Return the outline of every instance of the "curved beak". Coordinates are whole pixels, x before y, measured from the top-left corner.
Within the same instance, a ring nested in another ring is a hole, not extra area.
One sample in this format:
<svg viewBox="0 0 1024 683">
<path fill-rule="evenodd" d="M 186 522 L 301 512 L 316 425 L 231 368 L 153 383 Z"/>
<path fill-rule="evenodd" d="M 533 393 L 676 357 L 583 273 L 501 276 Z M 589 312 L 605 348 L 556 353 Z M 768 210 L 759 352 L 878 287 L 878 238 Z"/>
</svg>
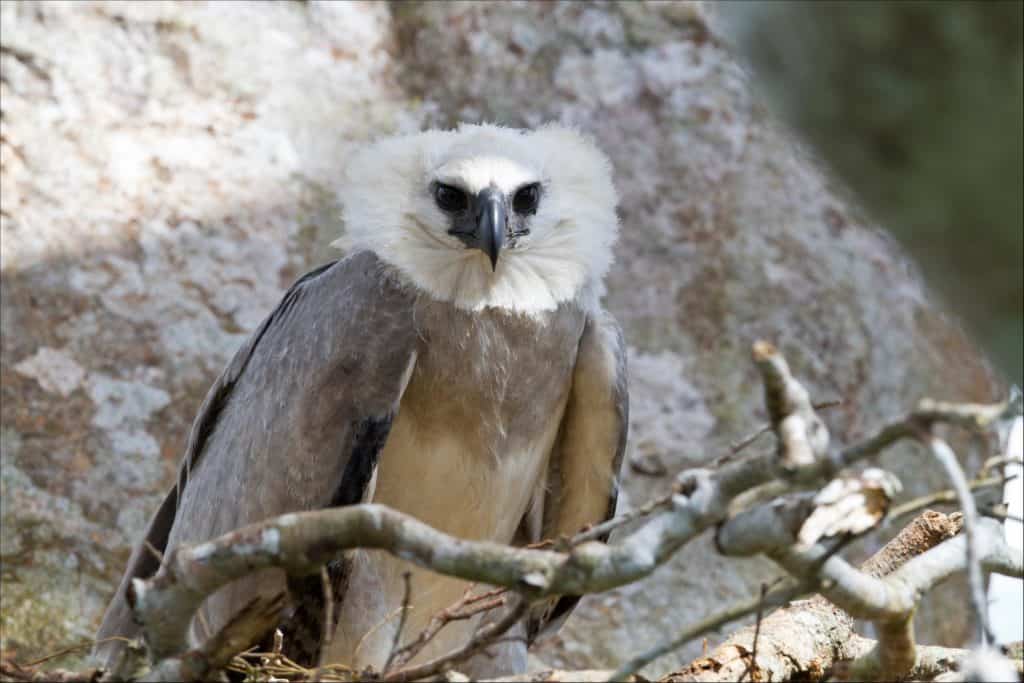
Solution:
<svg viewBox="0 0 1024 683">
<path fill-rule="evenodd" d="M 496 269 L 497 262 L 502 248 L 504 244 L 507 227 L 507 210 L 505 204 L 505 199 L 501 192 L 495 188 L 486 188 L 479 193 L 477 197 L 476 235 L 477 239 L 477 247 L 489 257 L 492 265 L 492 271 Z"/>
</svg>

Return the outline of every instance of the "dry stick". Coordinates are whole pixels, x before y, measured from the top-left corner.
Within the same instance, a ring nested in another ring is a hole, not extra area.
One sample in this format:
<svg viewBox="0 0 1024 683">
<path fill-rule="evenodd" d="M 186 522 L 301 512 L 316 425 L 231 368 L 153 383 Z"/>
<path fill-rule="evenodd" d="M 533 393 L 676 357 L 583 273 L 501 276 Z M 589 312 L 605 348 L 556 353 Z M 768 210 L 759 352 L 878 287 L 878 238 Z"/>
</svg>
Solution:
<svg viewBox="0 0 1024 683">
<path fill-rule="evenodd" d="M 958 502 L 956 491 L 948 489 L 911 500 L 890 509 L 887 515 L 887 520 L 894 520 L 934 505 L 943 504 L 950 504 Z M 992 477 L 974 479 L 967 485 L 972 492 L 1001 486 L 1014 478 Z"/>
<path fill-rule="evenodd" d="M 967 569 L 965 536 L 959 535 L 912 559 L 883 580 L 853 568 L 841 557 L 833 555 L 822 564 L 821 559 L 829 553 L 829 547 L 818 544 L 806 550 L 795 546 L 781 546 L 770 555 L 791 573 L 800 576 L 815 576 L 821 580 L 821 592 L 831 601 L 855 617 L 876 621 L 889 621 L 904 618 L 916 608 L 920 595 L 954 574 Z M 1010 576 L 1024 577 L 1024 560 L 1019 549 L 1014 549 L 1006 543 L 1001 527 L 995 520 L 983 519 L 977 523 L 978 557 L 986 569 Z"/>
<path fill-rule="evenodd" d="M 201 681 L 209 678 L 230 665 L 236 654 L 249 648 L 278 623 L 285 604 L 285 594 L 281 592 L 270 598 L 259 596 L 252 599 L 240 610 L 212 637 L 206 640 L 202 645 L 179 656 L 162 659 L 139 680 L 145 681 Z"/>
<path fill-rule="evenodd" d="M 321 567 L 321 580 L 324 597 L 324 612 L 321 633 L 321 640 L 320 653 L 318 657 L 318 666 L 324 664 L 324 658 L 330 647 L 334 632 L 334 605 L 333 592 L 329 573 L 326 564 Z M 282 648 L 278 646 L 277 636 L 280 632 L 278 629 L 275 633 L 274 651 L 280 653 Z"/>
<path fill-rule="evenodd" d="M 914 664 L 914 647 L 908 621 L 922 593 L 953 572 L 963 569 L 962 538 L 933 549 L 912 561 L 889 580 L 873 579 L 870 574 L 853 569 L 840 557 L 833 554 L 830 546 L 818 544 L 804 548 L 796 543 L 798 532 L 809 513 L 805 506 L 794 504 L 779 505 L 773 504 L 753 509 L 724 523 L 716 537 L 721 552 L 731 555 L 767 554 L 792 575 L 818 584 L 821 592 L 828 600 L 855 617 L 870 619 L 880 625 L 880 649 L 892 675 L 899 676 Z M 986 529 L 986 558 L 992 565 L 1001 567 L 1021 564 L 1018 558 L 1007 556 L 1002 538 L 993 536 L 990 524 Z"/>
<path fill-rule="evenodd" d="M 945 470 L 956 493 L 963 513 L 964 533 L 966 541 L 967 569 L 971 603 L 978 622 L 979 639 L 983 647 L 993 640 L 989 627 L 987 608 L 984 589 L 984 578 L 978 554 L 977 526 L 978 515 L 974 499 L 971 494 L 968 482 L 953 450 L 943 441 L 932 435 L 922 436 L 923 441 Z"/>
<path fill-rule="evenodd" d="M 1008 456 L 997 456 L 990 458 L 984 462 L 980 471 L 980 475 L 984 476 L 989 474 L 991 470 L 999 466 L 1016 465 L 1024 465 L 1024 461 L 1020 457 Z"/>
<path fill-rule="evenodd" d="M 203 640 L 206 640 L 212 637 L 212 631 L 203 611 L 200 609 L 196 611 L 197 624 Z M 159 566 L 163 564 L 164 560 L 164 554 L 157 548 L 147 538 L 143 540 L 143 546 L 156 560 Z"/>
<path fill-rule="evenodd" d="M 29 671 L 46 662 L 67 654 L 108 642 L 121 641 L 130 644 L 137 641 L 123 636 L 112 636 L 104 638 L 86 641 L 77 645 L 67 647 L 25 664 L 20 664 L 12 659 L 0 659 L 0 674 L 9 677 L 14 680 L 41 680 L 92 681 L 97 680 L 106 672 L 98 668 L 90 668 L 80 672 L 67 671 L 59 669 L 50 670 L 44 673 Z M 37 673 L 45 678 L 38 677 Z"/>
<path fill-rule="evenodd" d="M 688 627 L 673 640 L 662 644 L 631 659 L 622 665 L 608 677 L 608 681 L 619 681 L 627 679 L 655 660 L 681 647 L 694 639 L 727 623 L 739 619 L 766 607 L 772 607 L 785 604 L 796 598 L 813 590 L 810 585 L 792 580 L 787 580 L 786 584 L 766 595 L 761 594 L 735 604 Z"/>
<path fill-rule="evenodd" d="M 499 588 L 474 596 L 470 594 L 476 584 L 472 584 L 466 591 L 461 599 L 452 605 L 434 614 L 428 624 L 413 641 L 398 650 L 395 660 L 395 665 L 401 667 L 413 659 L 446 626 L 451 622 L 469 619 L 478 614 L 498 608 L 506 603 L 504 595 L 509 589 Z"/>
<path fill-rule="evenodd" d="M 300 680 L 339 681 L 351 681 L 357 672 L 347 665 L 335 664 L 319 666 L 313 669 L 302 666 L 281 653 L 279 650 L 270 652 L 260 652 L 249 649 L 235 656 L 227 668 L 252 678 L 263 676 L 296 678 Z M 246 658 L 256 659 L 258 664 L 250 664 Z"/>
<path fill-rule="evenodd" d="M 762 583 L 760 589 L 760 600 L 757 611 L 752 649 L 749 664 L 746 672 L 740 678 L 740 682 L 749 672 L 752 682 L 755 678 L 755 673 L 757 670 L 756 659 L 757 661 L 757 649 L 763 615 L 764 604 L 764 600 L 767 589 L 767 584 Z"/>
<path fill-rule="evenodd" d="M 824 563 L 820 561 L 827 549 L 819 545 L 805 551 L 792 546 L 781 548 L 771 556 L 793 575 L 815 577 L 820 581 L 820 592 L 831 602 L 855 618 L 869 619 L 879 625 L 880 637 L 878 657 L 881 673 L 856 677 L 862 681 L 876 675 L 884 680 L 903 676 L 914 665 L 913 635 L 909 620 L 923 594 L 953 574 L 967 570 L 966 537 L 960 535 L 943 543 L 912 559 L 883 580 L 850 567 L 841 557 L 833 556 Z M 1007 545 L 999 523 L 984 518 L 977 523 L 978 557 L 986 569 L 1011 576 L 1024 577 L 1024 563 L 1020 551 Z M 885 636 L 892 636 L 897 639 L 888 643 Z"/>
<path fill-rule="evenodd" d="M 481 627 L 465 646 L 454 651 L 438 657 L 423 664 L 405 668 L 386 674 L 382 677 L 382 681 L 405 681 L 422 679 L 444 671 L 452 665 L 465 660 L 491 645 L 500 638 L 526 614 L 530 603 L 521 597 L 516 606 L 498 621 Z"/>
<path fill-rule="evenodd" d="M 818 677 L 831 665 L 835 658 L 863 655 L 876 649 L 881 643 L 858 639 L 853 630 L 853 619 L 833 606 L 822 596 L 777 611 L 763 619 L 758 641 L 767 645 L 758 649 L 760 661 L 755 660 L 755 665 L 770 680 L 787 680 L 799 672 L 818 672 Z M 914 557 L 953 537 L 961 527 L 956 517 L 929 511 L 915 518 L 881 549 L 861 566 L 861 571 L 872 576 L 887 575 Z M 747 654 L 750 650 L 751 634 L 757 626 L 744 628 L 730 637 L 720 646 L 671 676 L 671 680 L 735 680 L 748 669 Z M 931 648 L 918 648 L 920 664 L 915 671 L 935 658 Z M 805 634 L 807 639 L 798 647 L 790 647 L 794 632 Z"/>
<path fill-rule="evenodd" d="M 572 537 L 569 541 L 569 546 L 576 546 L 588 541 L 595 541 L 605 537 L 617 528 L 635 520 L 648 516 L 660 508 L 667 506 L 671 503 L 673 497 L 679 493 L 675 484 L 672 492 L 661 497 L 652 500 L 640 507 L 617 516 L 582 531 Z"/>
<path fill-rule="evenodd" d="M 1004 522 L 1010 521 L 1024 524 L 1024 517 L 1012 515 L 1002 510 L 994 508 L 990 508 L 983 511 L 981 514 L 985 516 L 994 518 Z"/>
<path fill-rule="evenodd" d="M 678 484 L 674 484 L 670 493 L 647 502 L 642 506 L 595 525 L 573 536 L 569 542 L 570 546 L 578 545 L 586 541 L 597 540 L 607 536 L 613 530 L 635 520 L 646 517 L 661 508 L 670 504 L 673 496 L 679 493 Z M 772 424 L 766 424 L 746 437 L 730 445 L 730 452 L 734 455 L 751 444 L 762 434 L 772 430 Z M 842 405 L 842 401 L 836 399 L 813 404 L 814 409 L 826 409 Z"/>
<path fill-rule="evenodd" d="M 764 434 L 772 431 L 773 427 L 772 423 L 766 423 L 746 436 L 736 441 L 730 443 L 729 447 L 732 454 L 736 454 L 751 444 Z M 842 405 L 842 400 L 837 399 L 814 403 L 811 405 L 816 410 L 824 410 Z"/>
<path fill-rule="evenodd" d="M 963 515 L 958 513 L 947 515 L 929 510 L 922 513 L 902 529 L 900 533 L 862 565 L 861 570 L 874 577 L 883 577 L 892 573 L 904 565 L 910 559 L 921 555 L 958 534 L 963 529 Z M 907 617 L 888 624 L 878 623 L 879 639 L 875 646 L 847 665 L 848 672 L 856 678 L 876 678 L 880 673 L 894 676 L 907 675 L 922 667 L 929 655 L 927 649 L 915 644 L 911 612 Z M 917 671 L 918 677 L 923 672 Z"/>
<path fill-rule="evenodd" d="M 45 680 L 54 683 L 98 683 L 105 672 L 101 669 L 91 668 L 80 671 L 71 671 L 60 669 L 51 669 L 43 674 L 23 668 L 13 660 L 0 660 L 0 676 L 3 680 L 28 682 Z"/>
<path fill-rule="evenodd" d="M 410 608 L 411 590 L 411 572 L 405 571 L 402 576 L 404 584 L 404 591 L 401 606 L 401 612 L 398 625 L 394 635 L 391 649 L 382 671 L 386 673 L 390 670 L 392 664 L 399 649 L 402 635 L 407 619 L 408 612 Z"/>
<path fill-rule="evenodd" d="M 815 411 L 806 388 L 793 376 L 785 358 L 771 343 L 759 339 L 752 347 L 752 356 L 763 383 L 765 403 L 777 441 L 777 453 L 783 464 L 790 468 L 811 464 L 819 460 L 826 454 L 829 441 L 828 430 Z"/>
<path fill-rule="evenodd" d="M 90 640 L 71 646 L 66 647 L 60 650 L 28 663 L 22 665 L 11 662 L 16 666 L 23 668 L 34 668 L 41 664 L 64 655 L 84 649 L 93 647 L 99 644 L 114 641 L 119 641 L 130 642 L 132 639 L 121 636 L 113 636 L 97 640 Z"/>
</svg>

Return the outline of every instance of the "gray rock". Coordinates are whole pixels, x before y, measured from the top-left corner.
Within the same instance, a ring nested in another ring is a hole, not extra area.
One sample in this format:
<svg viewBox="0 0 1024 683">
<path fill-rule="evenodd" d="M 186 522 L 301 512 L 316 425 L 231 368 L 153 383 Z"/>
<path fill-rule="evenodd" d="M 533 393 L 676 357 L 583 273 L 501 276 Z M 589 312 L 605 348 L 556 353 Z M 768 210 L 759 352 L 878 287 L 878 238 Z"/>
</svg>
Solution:
<svg viewBox="0 0 1024 683">
<path fill-rule="evenodd" d="M 993 400 L 1003 390 L 956 324 L 935 307 L 896 247 L 848 207 L 798 147 L 769 121 L 744 76 L 693 4 L 472 3 L 376 4 L 334 3 L 96 3 L 2 3 L 3 186 L 0 390 L 3 432 L 4 562 L 1 648 L 15 647 L 24 660 L 56 649 L 94 627 L 140 526 L 168 485 L 203 393 L 235 348 L 297 275 L 331 256 L 326 244 L 339 234 L 333 184 L 352 146 L 377 134 L 474 119 L 529 126 L 552 118 L 575 123 L 595 137 L 614 161 L 624 220 L 618 261 L 610 277 L 608 303 L 625 326 L 633 367 L 632 438 L 621 506 L 628 508 L 666 490 L 676 471 L 711 459 L 764 420 L 760 389 L 747 349 L 758 336 L 777 341 L 817 399 L 843 398 L 843 406 L 824 415 L 838 442 L 856 438 L 925 395 L 970 400 Z M 644 583 L 586 599 L 562 632 L 537 646 L 534 662 L 595 668 L 612 666 L 777 574 L 768 562 L 723 560 L 703 538 Z M 85 373 L 64 398 L 14 367 L 43 348 L 60 350 Z M 885 458 L 913 496 L 942 482 L 939 469 L 911 448 Z M 957 597 L 952 588 L 923 607 L 920 634 L 924 641 L 958 645 L 968 626 L 929 616 Z M 655 675 L 699 652 L 696 644 L 650 667 Z"/>
</svg>

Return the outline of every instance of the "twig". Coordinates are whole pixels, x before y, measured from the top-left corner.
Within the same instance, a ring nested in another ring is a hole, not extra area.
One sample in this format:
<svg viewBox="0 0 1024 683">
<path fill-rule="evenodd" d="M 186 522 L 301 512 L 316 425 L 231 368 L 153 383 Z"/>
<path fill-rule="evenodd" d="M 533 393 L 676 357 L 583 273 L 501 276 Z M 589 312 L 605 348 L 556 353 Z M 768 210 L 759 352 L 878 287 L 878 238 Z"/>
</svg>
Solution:
<svg viewBox="0 0 1024 683">
<path fill-rule="evenodd" d="M 627 661 L 608 677 L 608 681 L 619 681 L 627 679 L 655 660 L 680 648 L 697 637 L 766 607 L 779 606 L 813 590 L 808 584 L 788 579 L 785 585 L 766 595 L 761 594 L 733 605 L 690 626 L 671 641 L 662 644 Z"/>
<path fill-rule="evenodd" d="M 255 597 L 238 612 L 212 637 L 205 641 L 200 647 L 185 653 L 178 657 L 166 658 L 158 661 L 144 677 L 144 681 L 199 681 L 212 679 L 222 669 L 229 667 L 236 654 L 250 647 L 278 623 L 286 601 L 284 593 L 279 593 L 268 599 L 261 596 Z"/>
<path fill-rule="evenodd" d="M 674 487 L 673 492 L 650 501 L 638 508 L 621 514 L 578 533 L 569 540 L 569 546 L 576 546 L 588 541 L 598 540 L 605 537 L 617 528 L 635 520 L 648 516 L 659 509 L 667 506 L 671 503 L 672 499 L 678 492 Z"/>
<path fill-rule="evenodd" d="M 993 640 L 989 627 L 987 608 L 984 586 L 984 578 L 979 557 L 977 535 L 978 513 L 968 482 L 954 452 L 943 440 L 929 434 L 922 437 L 923 442 L 943 467 L 957 495 L 963 514 L 968 580 L 971 602 L 978 622 L 979 638 L 982 646 L 986 646 Z"/>
<path fill-rule="evenodd" d="M 329 572 L 326 564 L 321 567 L 321 580 L 324 598 L 324 612 L 321 630 L 321 643 L 318 664 L 324 664 L 324 658 L 329 650 L 335 629 L 333 591 Z M 281 648 L 277 646 L 276 636 L 281 631 L 276 631 L 274 651 L 280 653 Z"/>
<path fill-rule="evenodd" d="M 721 553 L 733 555 L 767 554 L 796 578 L 819 583 L 823 596 L 853 616 L 874 621 L 880 633 L 878 658 L 884 676 L 899 676 L 913 665 L 915 657 L 911 619 L 921 595 L 951 574 L 967 569 L 970 563 L 964 553 L 967 546 L 966 535 L 949 540 L 913 559 L 886 579 L 878 579 L 851 567 L 834 552 L 834 546 L 817 543 L 805 548 L 798 543 L 804 523 L 813 511 L 806 495 L 750 509 L 724 523 L 714 538 Z M 975 557 L 991 570 L 1014 575 L 1024 575 L 1024 562 L 1019 551 L 1007 546 L 998 524 L 989 519 L 977 523 L 978 535 Z"/>
<path fill-rule="evenodd" d="M 516 605 L 511 609 L 498 621 L 482 626 L 463 647 L 419 665 L 405 668 L 387 674 L 382 677 L 382 681 L 405 681 L 422 679 L 444 671 L 453 664 L 460 662 L 485 649 L 501 637 L 525 615 L 530 604 L 528 600 L 521 598 Z"/>
<path fill-rule="evenodd" d="M 913 613 L 922 594 L 946 578 L 967 568 L 965 536 L 959 535 L 912 559 L 885 578 L 876 578 L 855 569 L 838 556 L 832 556 L 822 564 L 821 559 L 829 549 L 821 544 L 806 551 L 800 551 L 791 546 L 781 548 L 771 556 L 793 575 L 803 577 L 816 576 L 821 583 L 822 594 L 853 617 L 885 622 L 899 622 Z M 985 569 L 1012 576 L 1024 577 L 1024 561 L 1019 550 L 1007 545 L 999 524 L 993 520 L 983 519 L 977 523 L 977 555 Z"/>
<path fill-rule="evenodd" d="M 427 625 L 412 642 L 400 648 L 397 652 L 394 663 L 395 667 L 402 667 L 418 655 L 426 645 L 430 643 L 439 632 L 451 622 L 466 620 L 484 612 L 492 610 L 502 606 L 506 603 L 505 596 L 509 589 L 503 588 L 494 589 L 478 595 L 472 595 L 475 584 L 469 587 L 459 601 L 433 615 Z"/>
<path fill-rule="evenodd" d="M 353 652 L 358 655 L 365 643 L 369 640 L 371 636 L 388 623 L 397 615 L 401 619 L 402 607 L 400 606 L 388 613 L 374 624 L 367 632 L 363 634 L 357 642 Z"/>
<path fill-rule="evenodd" d="M 732 454 L 736 454 L 751 444 L 764 434 L 770 432 L 773 428 L 771 423 L 766 423 L 761 426 L 746 436 L 742 438 L 730 443 L 729 447 Z M 813 403 L 812 406 L 816 411 L 828 409 L 842 405 L 842 400 L 836 399 Z"/>
<path fill-rule="evenodd" d="M 929 424 L 939 422 L 954 424 L 973 431 L 977 431 L 988 428 L 1006 417 L 1008 413 L 1016 410 L 1012 395 L 1010 399 L 994 404 L 957 403 L 933 400 L 926 398 L 921 400 L 915 413 L 919 420 Z"/>
<path fill-rule="evenodd" d="M 718 533 L 719 544 L 723 552 L 734 555 L 738 549 L 765 552 L 796 577 L 820 580 L 824 596 L 855 617 L 874 620 L 895 620 L 903 618 L 915 608 L 920 595 L 941 581 L 958 572 L 966 570 L 965 537 L 961 535 L 946 541 L 911 560 L 882 580 L 852 567 L 838 555 L 833 555 L 831 547 L 820 543 L 804 550 L 795 544 L 795 530 L 785 531 L 784 520 L 777 524 L 763 524 L 755 528 L 762 536 L 756 543 L 736 533 Z M 978 521 L 977 554 L 986 569 L 1011 576 L 1024 576 L 1024 561 L 1020 550 L 1007 545 L 999 524 L 995 520 L 983 519 Z"/>
<path fill-rule="evenodd" d="M 67 647 L 38 659 L 23 665 L 18 665 L 24 668 L 34 668 L 41 664 L 64 655 L 97 645 L 105 642 L 118 641 L 128 642 L 132 639 L 120 636 L 114 636 L 97 640 L 89 640 L 79 644 Z"/>
<path fill-rule="evenodd" d="M 950 504 L 958 502 L 956 491 L 948 489 L 911 500 L 890 509 L 887 518 L 893 520 L 938 504 Z M 972 480 L 968 485 L 970 491 L 977 491 L 1003 485 L 1012 478 L 992 477 Z"/>
<path fill-rule="evenodd" d="M 39 672 L 25 668 L 11 660 L 3 659 L 0 663 L 0 678 L 6 681 L 49 681 L 53 683 L 98 683 L 104 674 L 104 670 L 97 668 L 89 668 L 82 671 L 71 671 L 60 669 L 52 669 L 45 672 Z"/>
<path fill-rule="evenodd" d="M 870 437 L 843 449 L 836 459 L 837 466 L 842 467 L 879 452 L 898 441 L 909 438 L 918 438 L 922 431 L 938 423 L 948 423 L 974 430 L 990 426 L 1004 416 L 1010 408 L 1010 401 L 1005 401 L 994 404 L 957 404 L 940 402 L 924 399 L 919 404 L 918 408 L 902 419 L 889 424 Z"/>
<path fill-rule="evenodd" d="M 987 476 L 991 471 L 997 467 L 1011 465 L 1024 465 L 1024 461 L 1020 457 L 1008 456 L 1004 455 L 990 458 L 984 462 L 980 471 L 980 476 Z"/>
<path fill-rule="evenodd" d="M 147 552 L 154 556 L 158 563 L 163 563 L 163 553 L 152 544 L 148 539 L 143 539 L 143 545 Z"/>
<path fill-rule="evenodd" d="M 836 666 L 838 660 L 859 660 L 861 675 L 852 676 L 852 680 L 866 680 L 879 671 L 878 647 L 888 647 L 882 643 L 860 638 L 854 631 L 854 620 L 822 597 L 818 596 L 776 611 L 763 619 L 759 632 L 756 664 L 764 680 L 790 680 L 800 675 L 826 679 L 825 671 Z M 861 566 L 861 572 L 871 577 L 882 577 L 890 574 L 913 558 L 954 537 L 961 527 L 959 516 L 928 511 L 915 518 L 881 549 Z M 742 629 L 717 648 L 665 679 L 675 681 L 721 681 L 736 680 L 748 670 L 755 626 Z M 916 662 L 909 675 L 926 678 L 922 673 L 934 672 L 947 651 L 939 652 L 938 648 L 918 647 Z M 805 633 L 807 638 L 798 649 L 792 646 L 793 632 Z M 938 670 L 948 670 L 950 664 Z M 965 656 L 967 651 L 956 651 Z"/>
<path fill-rule="evenodd" d="M 407 619 L 408 612 L 410 608 L 411 590 L 411 572 L 405 571 L 402 576 L 404 584 L 404 589 L 399 622 L 395 632 L 390 652 L 383 668 L 383 672 L 388 672 L 399 650 L 402 635 Z"/>
<path fill-rule="evenodd" d="M 246 651 L 234 657 L 227 668 L 231 671 L 243 674 L 250 680 L 263 680 L 267 677 L 301 680 L 332 681 L 352 681 L 357 673 L 350 667 L 340 664 L 322 665 L 314 669 L 307 668 L 278 653 L 269 652 Z M 254 659 L 258 662 L 252 665 L 247 659 Z"/>
<path fill-rule="evenodd" d="M 826 453 L 829 440 L 828 431 L 813 407 L 807 390 L 794 378 L 784 357 L 770 342 L 759 340 L 753 344 L 752 353 L 755 364 L 761 374 L 764 387 L 765 403 L 773 429 L 778 439 L 778 455 L 787 468 L 809 465 L 819 459 Z"/>
<path fill-rule="evenodd" d="M 1024 524 L 1024 517 L 1013 515 L 1003 510 L 994 507 L 981 511 L 982 516 L 994 518 L 1004 522 L 1006 521 L 1010 521 Z"/>
<path fill-rule="evenodd" d="M 752 648 L 749 665 L 747 669 L 739 680 L 742 681 L 745 676 L 749 673 L 752 682 L 756 679 L 757 665 L 757 650 L 763 616 L 764 604 L 764 600 L 767 590 L 767 584 L 762 583 L 760 589 L 760 600 L 757 611 Z"/>
<path fill-rule="evenodd" d="M 113 636 L 97 640 L 91 640 L 72 646 L 67 647 L 26 664 L 20 664 L 12 659 L 5 658 L 0 661 L 0 678 L 14 680 L 35 681 L 40 680 L 63 681 L 67 683 L 80 682 L 93 682 L 99 680 L 105 672 L 101 669 L 91 668 L 80 671 L 67 671 L 59 669 L 55 669 L 44 672 L 34 671 L 38 666 L 61 656 L 99 644 L 112 641 L 123 641 L 129 643 L 133 640 L 122 636 Z"/>
</svg>

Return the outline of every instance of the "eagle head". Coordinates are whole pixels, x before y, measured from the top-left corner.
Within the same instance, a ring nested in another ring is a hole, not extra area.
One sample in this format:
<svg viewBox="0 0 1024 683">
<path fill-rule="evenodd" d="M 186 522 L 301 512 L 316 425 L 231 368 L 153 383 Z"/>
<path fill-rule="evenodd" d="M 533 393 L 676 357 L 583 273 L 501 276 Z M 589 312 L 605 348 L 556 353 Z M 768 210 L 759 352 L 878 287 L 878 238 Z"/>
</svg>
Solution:
<svg viewBox="0 0 1024 683">
<path fill-rule="evenodd" d="M 571 299 L 595 302 L 603 292 L 603 279 L 611 263 L 618 231 L 617 202 L 609 161 L 591 141 L 573 129 L 551 124 L 530 131 L 465 123 L 454 130 L 425 132 L 382 139 L 356 152 L 348 162 L 340 190 L 345 235 L 334 244 L 349 251 L 369 250 L 403 274 L 415 286 L 435 298 L 469 311 L 493 307 L 530 315 L 546 312 Z"/>
</svg>

